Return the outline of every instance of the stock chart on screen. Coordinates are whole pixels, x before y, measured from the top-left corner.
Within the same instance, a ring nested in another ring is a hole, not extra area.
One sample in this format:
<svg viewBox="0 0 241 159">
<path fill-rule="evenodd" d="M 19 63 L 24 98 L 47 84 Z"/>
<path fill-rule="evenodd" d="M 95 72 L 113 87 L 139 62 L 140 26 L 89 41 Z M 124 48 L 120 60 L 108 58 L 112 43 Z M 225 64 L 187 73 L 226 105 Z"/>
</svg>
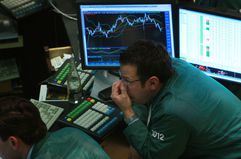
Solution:
<svg viewBox="0 0 241 159">
<path fill-rule="evenodd" d="M 171 18 L 171 6 L 166 4 L 158 5 L 157 4 L 143 5 L 137 4 L 139 5 L 97 5 L 93 6 L 84 5 L 80 6 L 81 26 L 81 32 L 83 47 L 85 61 L 87 62 L 86 65 L 101 66 L 119 66 L 119 57 L 120 53 L 137 40 L 141 39 L 145 39 L 152 40 L 156 42 L 160 42 L 165 45 L 170 55 L 174 56 L 172 21 Z"/>
</svg>

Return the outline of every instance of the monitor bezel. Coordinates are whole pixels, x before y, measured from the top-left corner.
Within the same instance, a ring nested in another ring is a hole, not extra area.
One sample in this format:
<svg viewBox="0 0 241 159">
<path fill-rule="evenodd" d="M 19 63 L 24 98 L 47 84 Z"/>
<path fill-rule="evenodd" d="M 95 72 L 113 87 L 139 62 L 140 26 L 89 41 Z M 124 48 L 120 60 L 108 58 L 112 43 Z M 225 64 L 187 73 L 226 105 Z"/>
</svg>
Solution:
<svg viewBox="0 0 241 159">
<path fill-rule="evenodd" d="M 176 56 L 178 58 L 180 58 L 180 36 L 179 17 L 179 10 L 181 9 L 185 9 L 187 10 L 199 12 L 207 14 L 211 14 L 215 16 L 222 16 L 228 18 L 234 19 L 236 20 L 240 20 L 241 22 L 241 13 L 238 12 L 234 10 L 220 8 L 216 8 L 204 6 L 200 6 L 191 4 L 183 4 L 185 5 L 180 5 L 175 9 L 177 9 L 176 11 L 177 15 L 176 20 L 177 18 L 176 24 L 178 25 L 178 29 L 176 30 L 177 36 L 176 38 L 179 39 L 179 40 L 176 44 L 177 49 Z M 204 71 L 201 72 L 205 73 L 208 77 L 209 76 L 217 80 L 225 81 L 234 83 L 241 84 L 241 82 L 229 79 L 223 78 L 220 76 L 216 76 L 208 74 Z M 188 63 L 191 63 L 192 65 L 196 65 L 190 62 Z M 216 68 L 219 69 L 221 70 L 221 68 Z"/>
<path fill-rule="evenodd" d="M 176 31 L 176 24 L 174 19 L 176 19 L 174 12 L 175 12 L 175 0 L 162 0 L 164 1 L 156 0 L 151 1 L 145 0 L 140 1 L 138 0 L 131 0 L 133 1 L 125 0 L 100 0 L 96 1 L 88 0 L 78 0 L 76 1 L 77 7 L 77 19 L 78 31 L 79 47 L 80 51 L 78 59 L 80 60 L 82 64 L 82 68 L 85 69 L 104 70 L 115 70 L 119 68 L 119 66 L 90 66 L 86 65 L 84 57 L 84 50 L 82 42 L 83 42 L 82 35 L 82 29 L 78 29 L 81 28 L 80 5 L 106 5 L 111 4 L 115 5 L 128 4 L 170 4 L 171 6 L 172 12 L 172 16 L 173 22 L 172 20 L 173 38 L 173 42 L 174 48 L 173 48 L 175 56 L 176 57 L 177 56 L 176 53 L 177 51 L 175 45 L 177 42 L 176 37 L 175 39 Z"/>
</svg>

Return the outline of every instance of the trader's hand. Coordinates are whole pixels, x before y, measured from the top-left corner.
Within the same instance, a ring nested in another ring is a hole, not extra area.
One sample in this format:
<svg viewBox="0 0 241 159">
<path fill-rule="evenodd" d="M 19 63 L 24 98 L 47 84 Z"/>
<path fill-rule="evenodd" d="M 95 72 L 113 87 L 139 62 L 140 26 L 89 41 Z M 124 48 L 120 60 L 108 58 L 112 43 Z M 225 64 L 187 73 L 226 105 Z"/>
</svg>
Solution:
<svg viewBox="0 0 241 159">
<path fill-rule="evenodd" d="M 130 98 L 127 92 L 127 89 L 125 85 L 119 80 L 120 81 L 115 82 L 112 86 L 112 92 L 111 97 L 112 99 L 118 106 L 123 112 L 126 118 L 130 118 L 129 117 L 134 115 L 134 112 L 132 108 L 132 103 Z"/>
</svg>

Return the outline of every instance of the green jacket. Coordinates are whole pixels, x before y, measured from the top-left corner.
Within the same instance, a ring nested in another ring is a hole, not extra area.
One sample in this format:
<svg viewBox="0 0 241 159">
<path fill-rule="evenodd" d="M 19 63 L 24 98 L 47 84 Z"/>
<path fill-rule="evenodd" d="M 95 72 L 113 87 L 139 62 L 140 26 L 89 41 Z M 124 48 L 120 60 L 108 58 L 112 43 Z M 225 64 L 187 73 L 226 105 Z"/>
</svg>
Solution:
<svg viewBox="0 0 241 159">
<path fill-rule="evenodd" d="M 33 147 L 33 150 L 31 155 L 31 159 L 101 159 L 110 159 L 106 153 L 103 150 L 100 145 L 89 136 L 80 130 L 79 129 L 71 128 L 64 128 L 52 133 L 49 133 L 46 137 Z"/>
<path fill-rule="evenodd" d="M 143 157 L 145 159 L 174 159 L 178 158 L 223 159 L 241 159 L 241 101 L 228 90 L 213 79 L 207 76 L 191 65 L 181 60 L 173 59 L 173 66 L 175 70 L 175 75 L 166 83 L 164 87 L 148 106 L 134 106 L 134 110 L 140 119 L 129 126 L 124 131 L 124 132 L 128 140 Z M 149 124 L 147 127 L 148 113 L 151 109 L 151 115 Z"/>
</svg>

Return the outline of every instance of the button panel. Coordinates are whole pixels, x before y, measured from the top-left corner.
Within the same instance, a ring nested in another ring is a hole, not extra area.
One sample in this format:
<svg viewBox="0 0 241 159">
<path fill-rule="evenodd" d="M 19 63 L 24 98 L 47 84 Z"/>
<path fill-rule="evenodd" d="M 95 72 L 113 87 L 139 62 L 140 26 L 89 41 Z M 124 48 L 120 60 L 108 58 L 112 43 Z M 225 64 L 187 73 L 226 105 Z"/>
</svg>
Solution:
<svg viewBox="0 0 241 159">
<path fill-rule="evenodd" d="M 116 125 L 117 125 L 122 118 L 123 114 L 117 107 L 111 106 L 100 101 L 92 97 L 89 97 L 85 99 L 71 111 L 64 116 L 63 122 L 65 122 L 72 126 L 78 127 L 84 130 L 92 135 L 96 137 L 100 137 L 104 136 Z"/>
</svg>

